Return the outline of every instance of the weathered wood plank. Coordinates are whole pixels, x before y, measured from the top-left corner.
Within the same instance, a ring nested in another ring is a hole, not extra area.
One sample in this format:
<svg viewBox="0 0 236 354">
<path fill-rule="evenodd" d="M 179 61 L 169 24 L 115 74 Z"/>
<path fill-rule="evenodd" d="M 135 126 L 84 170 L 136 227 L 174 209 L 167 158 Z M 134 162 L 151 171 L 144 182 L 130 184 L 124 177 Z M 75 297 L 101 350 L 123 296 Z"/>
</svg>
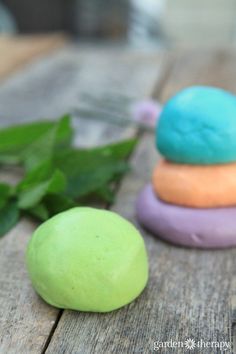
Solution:
<svg viewBox="0 0 236 354">
<path fill-rule="evenodd" d="M 220 50 L 194 49 L 192 50 L 179 50 L 170 54 L 171 57 L 174 64 L 171 74 L 171 76 L 164 88 L 160 93 L 158 91 L 158 98 L 163 102 L 176 92 L 184 87 L 192 85 L 211 85 L 220 87 L 232 91 L 236 93 L 236 78 L 235 61 L 236 53 L 234 49 L 226 50 Z"/>
<path fill-rule="evenodd" d="M 1 335 L 0 346 L 0 353 L 22 353 L 39 352 L 49 333 L 57 315 L 57 310 L 53 308 L 48 307 L 36 296 L 29 283 L 24 264 L 24 255 L 27 242 L 35 227 L 34 223 L 27 220 L 22 220 L 15 229 L 6 236 L 6 238 L 0 241 L 0 267 L 1 271 L 0 278 L 0 331 Z"/>
<path fill-rule="evenodd" d="M 110 59 L 119 56 L 99 50 L 96 55 L 96 63 L 99 63 L 98 68 L 94 68 L 93 52 L 82 52 L 73 48 L 68 49 L 34 64 L 27 70 L 6 81 L 0 87 L 0 119 L 3 126 L 18 121 L 28 121 L 43 116 L 54 117 L 67 111 L 71 112 L 76 105 L 78 100 L 82 100 L 83 96 L 90 95 L 90 102 L 94 102 L 94 108 L 96 108 L 95 94 L 105 85 L 107 92 L 114 90 L 114 96 L 121 88 L 121 77 L 127 80 L 125 87 L 127 96 L 132 103 L 133 97 L 140 97 L 148 91 L 150 92 L 160 73 L 162 60 L 157 54 L 149 64 L 153 67 L 148 78 L 138 80 L 138 69 L 135 76 L 127 74 L 126 60 L 132 66 L 132 53 L 122 53 L 120 61 L 116 60 L 116 70 L 114 70 L 114 62 Z M 5 290 L 0 291 L 0 353 L 8 354 L 23 353 L 40 353 L 46 345 L 48 337 L 53 329 L 58 317 L 59 311 L 47 305 L 35 295 L 29 283 L 24 264 L 24 256 L 26 244 L 36 225 L 28 220 L 23 220 L 10 234 L 0 240 L 0 288 Z M 84 120 L 77 117 L 74 123 L 78 129 L 76 143 L 82 145 L 96 144 L 119 139 L 135 133 L 135 129 L 126 128 L 90 120 L 89 124 Z M 145 56 L 135 54 L 137 69 L 145 64 Z"/>
<path fill-rule="evenodd" d="M 66 40 L 65 36 L 61 34 L 56 34 L 54 35 L 44 35 L 22 36 L 0 36 L 0 79 L 6 78 L 10 74 L 19 69 L 23 66 L 30 62 L 37 57 L 41 56 L 54 50 L 64 45 Z"/>
<path fill-rule="evenodd" d="M 188 338 L 192 338 L 197 341 L 231 341 L 232 324 L 235 320 L 235 285 L 236 249 L 220 251 L 203 251 L 176 247 L 163 242 L 142 230 L 149 254 L 150 264 L 150 280 L 147 288 L 141 296 L 132 304 L 115 312 L 104 315 L 77 313 L 73 311 L 65 311 L 56 329 L 46 352 L 47 354 L 60 353 L 86 354 L 93 353 L 153 353 L 153 344 L 157 341 L 183 341 Z M 199 61 L 192 53 L 177 57 L 173 70 L 160 96 L 164 99 L 181 87 L 192 84 L 214 84 L 235 90 L 235 54 L 217 53 L 211 53 L 201 54 Z M 131 173 L 124 179 L 117 197 L 116 204 L 111 208 L 136 224 L 135 203 L 138 194 L 145 184 L 150 181 L 151 172 L 158 158 L 154 144 L 153 134 L 145 133 L 132 159 L 133 168 Z M 196 348 L 190 353 L 223 353 L 220 349 L 206 348 Z M 169 354 L 172 350 L 176 353 L 184 353 L 184 348 L 166 348 L 159 352 Z"/>
<path fill-rule="evenodd" d="M 51 342 L 46 353 L 74 353 L 78 354 L 99 353 L 120 353 L 151 352 L 152 346 L 146 342 L 150 339 L 146 330 L 149 320 L 148 315 L 150 315 L 149 308 L 154 309 L 156 301 L 155 297 L 147 297 L 146 290 L 138 300 L 120 310 L 106 314 L 81 313 L 73 311 L 64 311 Z M 145 180 L 149 180 L 151 170 L 150 168 L 156 159 L 156 152 L 154 148 L 152 139 L 143 138 L 132 160 L 132 172 L 123 182 L 117 197 L 116 205 L 112 209 L 134 222 L 134 204 L 138 190 L 142 187 Z M 155 289 L 157 282 L 153 283 L 154 277 L 153 275 L 149 283 L 153 290 L 158 292 L 160 285 Z M 156 241 L 150 238 L 152 244 L 156 245 Z M 148 331 L 153 324 L 150 320 Z M 144 312 L 148 313 L 144 320 Z M 154 318 L 157 319 L 157 314 L 154 314 Z"/>
<path fill-rule="evenodd" d="M 20 73 L 2 84 L 0 94 L 0 120 L 2 125 L 6 125 L 14 120 L 24 122 L 43 117 L 56 117 L 67 112 L 73 113 L 75 117 L 106 120 L 119 124 L 119 121 L 129 116 L 131 104 L 137 100 L 150 96 L 150 88 L 155 84 L 157 73 L 160 77 L 164 71 L 157 69 L 162 58 L 154 53 L 145 53 L 134 51 L 128 51 L 116 49 L 112 50 L 82 48 L 78 50 L 69 46 L 57 53 L 29 66 L 25 69 L 24 74 Z"/>
</svg>

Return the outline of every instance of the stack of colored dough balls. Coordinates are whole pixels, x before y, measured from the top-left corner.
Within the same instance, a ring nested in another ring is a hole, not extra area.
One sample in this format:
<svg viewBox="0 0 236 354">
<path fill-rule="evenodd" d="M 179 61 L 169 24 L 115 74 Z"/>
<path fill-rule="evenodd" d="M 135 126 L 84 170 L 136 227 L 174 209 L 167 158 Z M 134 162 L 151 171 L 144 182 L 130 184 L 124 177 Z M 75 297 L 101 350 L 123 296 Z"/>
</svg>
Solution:
<svg viewBox="0 0 236 354">
<path fill-rule="evenodd" d="M 141 224 L 155 235 L 174 244 L 191 247 L 208 248 L 222 248 L 236 246 L 236 97 L 232 94 L 219 88 L 199 86 L 194 86 L 182 90 L 169 100 L 165 105 L 156 128 L 156 139 L 157 147 L 164 158 L 154 168 L 151 184 L 146 186 L 139 196 L 137 203 L 137 215 Z"/>
</svg>

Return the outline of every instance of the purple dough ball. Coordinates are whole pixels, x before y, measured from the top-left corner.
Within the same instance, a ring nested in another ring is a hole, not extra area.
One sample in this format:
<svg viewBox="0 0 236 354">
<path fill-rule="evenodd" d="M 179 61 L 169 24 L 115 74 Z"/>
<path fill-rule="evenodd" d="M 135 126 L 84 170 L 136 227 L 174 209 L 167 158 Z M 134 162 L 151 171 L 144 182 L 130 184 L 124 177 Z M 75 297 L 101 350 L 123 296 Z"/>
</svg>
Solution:
<svg viewBox="0 0 236 354">
<path fill-rule="evenodd" d="M 153 234 L 165 240 L 178 245 L 201 248 L 224 248 L 236 246 L 236 207 L 220 208 L 202 209 L 182 207 L 168 204 L 158 199 L 154 193 L 151 185 L 147 185 L 141 193 L 137 201 L 137 218 L 142 225 Z"/>
</svg>

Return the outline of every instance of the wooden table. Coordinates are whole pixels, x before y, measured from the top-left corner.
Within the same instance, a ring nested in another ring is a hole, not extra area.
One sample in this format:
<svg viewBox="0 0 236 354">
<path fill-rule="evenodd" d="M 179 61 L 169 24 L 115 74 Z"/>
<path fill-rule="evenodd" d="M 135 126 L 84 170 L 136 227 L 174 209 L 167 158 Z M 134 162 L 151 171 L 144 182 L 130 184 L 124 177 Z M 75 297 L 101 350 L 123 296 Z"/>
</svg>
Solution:
<svg viewBox="0 0 236 354">
<path fill-rule="evenodd" d="M 47 305 L 36 295 L 31 286 L 25 269 L 24 258 L 26 244 L 36 226 L 31 220 L 23 219 L 16 228 L 0 241 L 0 353 L 15 354 L 41 353 L 54 354 L 71 353 L 75 354 L 106 353 L 153 353 L 155 341 L 183 341 L 188 338 L 205 341 L 236 341 L 236 250 L 207 251 L 179 248 L 163 242 L 141 229 L 148 250 L 150 263 L 150 277 L 148 286 L 141 296 L 131 304 L 117 311 L 106 314 L 83 313 L 57 309 Z M 111 208 L 136 224 L 134 206 L 137 195 L 145 183 L 149 182 L 152 170 L 158 158 L 155 148 L 153 132 L 148 132 L 126 123 L 132 103 L 137 100 L 152 96 L 164 101 L 172 94 L 182 87 L 193 84 L 205 84 L 216 85 L 236 92 L 236 52 L 225 50 L 180 50 L 174 53 L 150 52 L 143 52 L 139 50 L 93 48 L 68 45 L 62 49 L 35 61 L 0 84 L 0 123 L 3 125 L 45 117 L 55 117 L 67 111 L 72 112 L 77 132 L 77 143 L 85 146 L 104 143 L 134 135 L 139 136 L 139 143 L 131 158 L 132 170 L 123 180 L 117 191 L 116 203 Z M 222 353 L 217 349 L 208 348 L 202 349 L 196 348 L 190 353 Z M 175 349 L 165 348 L 160 353 L 184 353 L 184 348 Z"/>
<path fill-rule="evenodd" d="M 64 45 L 66 40 L 66 36 L 62 34 L 54 34 L 50 35 L 37 35 L 29 36 L 31 35 L 17 37 L 9 35 L 0 35 L 0 79 L 9 76 L 13 72 L 25 65 L 31 62 L 33 59 L 52 51 Z"/>
</svg>

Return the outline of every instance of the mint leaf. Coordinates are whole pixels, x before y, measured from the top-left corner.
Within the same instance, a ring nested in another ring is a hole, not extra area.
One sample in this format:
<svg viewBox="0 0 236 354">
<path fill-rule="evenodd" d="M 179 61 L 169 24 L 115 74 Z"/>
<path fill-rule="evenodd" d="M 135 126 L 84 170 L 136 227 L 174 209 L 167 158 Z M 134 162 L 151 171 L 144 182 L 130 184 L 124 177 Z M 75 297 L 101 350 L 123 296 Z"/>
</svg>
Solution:
<svg viewBox="0 0 236 354">
<path fill-rule="evenodd" d="M 71 117 L 68 113 L 67 115 L 62 116 L 56 126 L 57 126 L 57 130 L 56 143 L 58 148 L 63 148 L 71 144 L 74 133 L 74 131 L 71 124 Z"/>
<path fill-rule="evenodd" d="M 17 125 L 0 130 L 0 154 L 14 152 L 19 152 L 21 149 L 26 147 L 33 142 L 39 137 L 53 127 L 56 124 L 53 122 L 46 122 L 37 122 L 26 124 Z"/>
<path fill-rule="evenodd" d="M 76 198 L 83 198 L 92 194 L 99 196 L 103 200 L 111 202 L 113 199 L 109 184 L 119 179 L 128 169 L 128 165 L 124 160 L 130 154 L 137 142 L 137 139 L 130 139 L 121 142 L 92 149 L 69 149 L 55 156 L 54 160 L 55 166 L 63 171 L 66 176 L 68 181 L 66 193 L 69 197 Z"/>
<path fill-rule="evenodd" d="M 12 155 L 10 154 L 1 154 L 0 152 L 0 164 L 3 165 L 19 165 L 21 161 L 21 158 L 19 154 Z"/>
<path fill-rule="evenodd" d="M 111 187 L 106 185 L 98 189 L 97 189 L 94 195 L 105 202 L 109 203 L 113 203 L 114 201 L 114 196 L 115 198 L 114 191 L 110 188 Z"/>
<path fill-rule="evenodd" d="M 50 134 L 49 132 L 55 128 L 57 131 L 57 133 L 54 141 L 58 147 L 64 146 L 68 146 L 71 142 L 73 131 L 71 126 L 70 117 L 69 115 L 65 115 L 58 121 L 53 122 L 47 121 L 37 122 L 26 124 L 16 125 L 12 127 L 7 128 L 0 130 L 0 163 L 5 164 L 17 164 L 21 163 L 26 153 L 34 149 L 34 144 L 42 139 L 41 146 L 38 142 L 39 149 L 45 142 L 44 135 Z M 47 142 L 52 144 L 54 142 Z M 35 147 L 34 151 L 37 149 Z"/>
<path fill-rule="evenodd" d="M 60 193 L 64 191 L 66 187 L 66 180 L 64 174 L 59 170 L 53 171 L 51 175 L 48 175 L 47 166 L 51 169 L 51 165 L 44 164 L 35 170 L 27 175 L 24 181 L 18 185 L 18 207 L 21 209 L 27 209 L 31 208 L 35 206 L 42 200 L 45 195 L 52 193 Z M 37 173 L 38 170 L 39 175 L 38 177 L 34 179 Z M 41 175 L 41 181 L 39 177 Z"/>
<path fill-rule="evenodd" d="M 50 216 L 49 212 L 47 208 L 43 203 L 39 203 L 33 207 L 28 211 L 31 215 L 35 217 L 39 220 L 42 221 L 46 221 Z"/>
<path fill-rule="evenodd" d="M 131 153 L 137 144 L 138 143 L 138 139 L 134 138 L 130 139 L 108 145 L 102 146 L 95 149 L 93 150 L 95 151 L 107 156 L 108 156 L 114 159 L 124 159 L 128 157 Z"/>
<path fill-rule="evenodd" d="M 50 194 L 46 196 L 43 201 L 49 212 L 50 216 L 54 215 L 58 213 L 74 207 L 79 205 L 73 199 L 61 194 Z"/>
<path fill-rule="evenodd" d="M 9 202 L 1 209 L 0 210 L 0 237 L 2 237 L 3 236 L 15 226 L 19 219 L 19 210 L 15 202 Z"/>
<path fill-rule="evenodd" d="M 97 149 L 83 150 L 78 150 L 72 149 L 56 156 L 54 160 L 55 166 L 63 172 L 67 178 L 68 183 L 67 185 L 66 194 L 71 197 L 76 198 L 84 196 L 94 192 L 113 180 L 114 182 L 120 176 L 128 170 L 128 164 L 123 161 L 116 160 L 110 156 L 108 156 L 101 151 L 97 151 Z"/>
<path fill-rule="evenodd" d="M 0 209 L 5 205 L 10 195 L 11 191 L 11 187 L 8 185 L 4 183 L 0 183 Z"/>
<path fill-rule="evenodd" d="M 72 137 L 72 132 L 70 122 L 70 116 L 64 116 L 53 126 L 25 149 L 22 153 L 21 158 L 27 170 L 32 170 L 43 161 L 47 158 L 48 160 L 52 158 L 55 148 L 60 146 L 61 147 L 70 141 Z"/>
<path fill-rule="evenodd" d="M 65 189 L 65 185 L 66 183 L 65 178 L 61 171 L 57 170 L 56 170 L 50 179 L 37 184 L 30 187 L 19 192 L 18 206 L 22 209 L 28 209 L 34 206 L 41 201 L 43 197 L 49 193 L 56 193 L 61 192 Z"/>
<path fill-rule="evenodd" d="M 53 151 L 55 144 L 55 143 L 57 128 L 54 126 L 46 133 L 33 143 L 29 146 L 26 149 L 22 154 L 22 159 L 24 162 L 25 167 L 28 171 L 33 169 L 38 166 L 41 162 L 45 160 L 45 156 L 49 159 L 52 157 Z"/>
<path fill-rule="evenodd" d="M 30 171 L 27 172 L 25 176 L 22 180 L 18 185 L 18 190 L 22 190 L 25 188 L 27 188 L 32 185 L 36 185 L 36 184 L 46 180 L 51 177 L 52 174 L 54 170 L 54 167 L 50 159 L 49 160 L 45 160 L 34 169 Z"/>
<path fill-rule="evenodd" d="M 127 159 L 137 143 L 137 139 L 130 139 L 112 144 L 88 149 L 76 149 L 71 146 L 73 132 L 69 116 L 65 116 L 56 122 L 41 122 L 22 125 L 0 130 L 0 163 L 8 165 L 19 165 L 23 168 L 24 176 L 18 185 L 12 187 L 0 182 L 0 235 L 9 230 L 17 221 L 19 217 L 19 210 L 42 221 L 46 220 L 57 213 L 76 206 L 78 203 L 91 204 L 100 200 L 111 203 L 114 199 L 114 184 L 128 169 Z"/>
<path fill-rule="evenodd" d="M 69 209 L 78 206 L 78 203 L 77 203 L 70 198 L 61 194 L 47 194 L 42 200 L 41 202 L 28 210 L 28 213 L 37 219 L 41 221 L 45 221 L 46 220 L 50 217 L 58 213 Z"/>
</svg>

